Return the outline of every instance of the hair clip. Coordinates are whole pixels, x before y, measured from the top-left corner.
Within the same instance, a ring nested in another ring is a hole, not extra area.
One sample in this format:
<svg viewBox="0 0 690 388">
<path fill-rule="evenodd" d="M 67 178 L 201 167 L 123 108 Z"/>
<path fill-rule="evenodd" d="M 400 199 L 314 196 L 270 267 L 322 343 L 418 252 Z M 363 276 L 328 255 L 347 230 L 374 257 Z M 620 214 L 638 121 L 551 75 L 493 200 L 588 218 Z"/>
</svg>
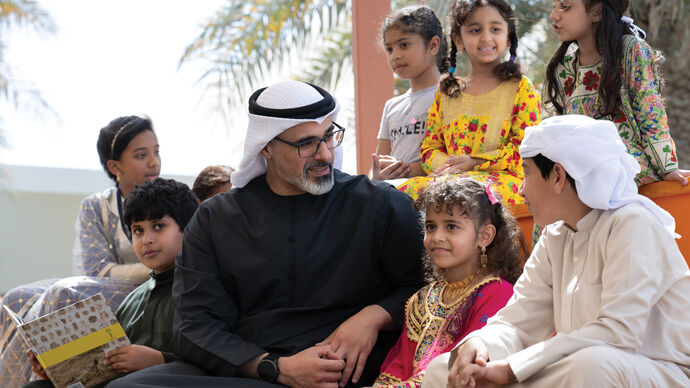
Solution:
<svg viewBox="0 0 690 388">
<path fill-rule="evenodd" d="M 498 200 L 493 194 L 490 188 L 491 184 L 492 183 L 488 183 L 485 187 L 485 191 L 491 204 L 493 205 L 497 203 L 498 201 Z"/>
<path fill-rule="evenodd" d="M 514 62 L 516 57 L 513 55 L 511 55 L 509 59 L 509 62 Z"/>
<path fill-rule="evenodd" d="M 622 16 L 620 21 L 627 25 L 630 30 L 637 36 L 644 40 L 646 37 L 646 32 L 642 29 L 634 24 L 633 23 L 633 19 L 625 16 Z"/>
<path fill-rule="evenodd" d="M 448 71 L 449 73 L 450 74 L 454 74 L 455 70 L 455 67 L 450 67 Z"/>
</svg>

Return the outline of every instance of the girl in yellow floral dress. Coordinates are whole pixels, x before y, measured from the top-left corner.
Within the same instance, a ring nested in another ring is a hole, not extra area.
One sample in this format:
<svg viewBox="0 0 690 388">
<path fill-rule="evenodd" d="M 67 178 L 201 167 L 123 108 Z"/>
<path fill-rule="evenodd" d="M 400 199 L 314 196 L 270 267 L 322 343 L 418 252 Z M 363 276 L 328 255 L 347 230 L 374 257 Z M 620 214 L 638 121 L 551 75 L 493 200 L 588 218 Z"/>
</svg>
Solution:
<svg viewBox="0 0 690 388">
<path fill-rule="evenodd" d="M 421 190 L 434 180 L 449 175 L 470 177 L 486 183 L 491 182 L 506 204 L 523 203 L 517 191 L 524 177 L 518 150 L 526 127 L 538 124 L 540 120 L 540 98 L 529 80 L 523 76 L 515 58 L 518 42 L 514 12 L 504 0 L 456 0 L 450 5 L 449 16 L 451 29 L 450 73 L 442 80 L 427 118 L 427 131 L 421 147 L 422 168 L 428 176 L 415 177 L 397 187 L 416 199 Z M 457 51 L 466 51 L 472 67 L 471 75 L 463 79 L 454 76 Z M 506 50 L 511 54 L 509 60 L 501 62 Z"/>
</svg>

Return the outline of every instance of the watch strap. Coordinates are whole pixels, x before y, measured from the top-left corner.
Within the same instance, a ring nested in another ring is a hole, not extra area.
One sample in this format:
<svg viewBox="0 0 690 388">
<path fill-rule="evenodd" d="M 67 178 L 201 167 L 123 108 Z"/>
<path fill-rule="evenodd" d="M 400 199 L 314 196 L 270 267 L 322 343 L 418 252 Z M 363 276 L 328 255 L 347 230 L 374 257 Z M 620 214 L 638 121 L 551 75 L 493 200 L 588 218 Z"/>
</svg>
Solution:
<svg viewBox="0 0 690 388">
<path fill-rule="evenodd" d="M 280 372 L 277 360 L 282 356 L 276 353 L 270 353 L 262 358 L 257 366 L 257 374 L 260 380 L 273 383 L 276 383 Z"/>
</svg>

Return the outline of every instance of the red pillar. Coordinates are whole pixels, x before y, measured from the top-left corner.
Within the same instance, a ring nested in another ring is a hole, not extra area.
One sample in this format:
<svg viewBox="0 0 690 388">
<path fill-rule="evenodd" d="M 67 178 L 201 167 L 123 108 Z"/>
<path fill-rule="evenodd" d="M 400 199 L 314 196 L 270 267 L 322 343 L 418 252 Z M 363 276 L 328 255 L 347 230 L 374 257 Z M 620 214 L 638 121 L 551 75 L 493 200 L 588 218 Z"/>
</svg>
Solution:
<svg viewBox="0 0 690 388">
<path fill-rule="evenodd" d="M 357 167 L 358 173 L 367 174 L 371 165 L 371 154 L 375 152 L 381 115 L 385 102 L 393 96 L 394 87 L 393 74 L 386 62 L 385 54 L 379 48 L 380 37 L 379 32 L 381 25 L 385 18 L 390 12 L 390 0 L 352 0 L 353 48 L 353 68 L 355 80 L 355 106 L 357 161 Z"/>
</svg>

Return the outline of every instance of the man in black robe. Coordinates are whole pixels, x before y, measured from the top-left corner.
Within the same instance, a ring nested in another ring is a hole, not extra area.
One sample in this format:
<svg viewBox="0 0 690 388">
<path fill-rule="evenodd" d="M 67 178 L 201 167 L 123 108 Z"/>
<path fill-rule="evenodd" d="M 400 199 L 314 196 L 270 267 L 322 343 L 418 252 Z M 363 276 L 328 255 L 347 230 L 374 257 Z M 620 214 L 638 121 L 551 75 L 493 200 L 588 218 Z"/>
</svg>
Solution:
<svg viewBox="0 0 690 388">
<path fill-rule="evenodd" d="M 403 320 L 404 301 L 421 286 L 422 233 L 409 198 L 388 184 L 370 181 L 366 176 L 350 176 L 332 168 L 334 148 L 340 145 L 345 131 L 335 121 L 339 104 L 323 89 L 297 81 L 286 81 L 254 92 L 249 103 L 249 125 L 241 167 L 231 177 L 233 189 L 204 202 L 186 229 L 182 253 L 178 256 L 173 294 L 176 311 L 173 328 L 173 340 L 177 354 L 187 360 L 148 369 L 119 380 L 117 387 L 171 386 L 268 386 L 274 383 L 291 386 L 371 385 L 390 346 L 394 343 Z"/>
</svg>

